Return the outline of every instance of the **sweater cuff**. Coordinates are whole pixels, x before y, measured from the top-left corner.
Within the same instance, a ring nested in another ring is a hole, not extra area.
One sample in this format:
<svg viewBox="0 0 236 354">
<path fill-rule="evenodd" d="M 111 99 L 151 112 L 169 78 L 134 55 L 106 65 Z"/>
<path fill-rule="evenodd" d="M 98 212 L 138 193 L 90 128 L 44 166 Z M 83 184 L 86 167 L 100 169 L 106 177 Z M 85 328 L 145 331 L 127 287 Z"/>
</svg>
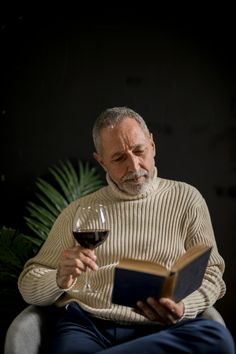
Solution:
<svg viewBox="0 0 236 354">
<path fill-rule="evenodd" d="M 182 300 L 184 305 L 184 313 L 183 318 L 186 319 L 192 319 L 194 318 L 200 313 L 206 309 L 207 305 L 204 300 L 203 296 L 197 291 L 195 291 L 190 295 L 186 297 L 186 298 Z"/>
</svg>

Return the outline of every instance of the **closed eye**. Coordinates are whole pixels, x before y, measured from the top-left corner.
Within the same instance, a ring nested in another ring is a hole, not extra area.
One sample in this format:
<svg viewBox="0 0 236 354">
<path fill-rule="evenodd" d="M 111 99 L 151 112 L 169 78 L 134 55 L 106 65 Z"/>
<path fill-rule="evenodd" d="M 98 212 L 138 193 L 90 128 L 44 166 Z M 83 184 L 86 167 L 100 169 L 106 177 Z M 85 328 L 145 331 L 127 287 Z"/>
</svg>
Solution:
<svg viewBox="0 0 236 354">
<path fill-rule="evenodd" d="M 135 149 L 134 154 L 139 156 L 143 154 L 144 152 L 144 150 L 136 150 Z"/>
<path fill-rule="evenodd" d="M 119 162 L 124 160 L 125 158 L 125 156 L 123 155 L 121 155 L 117 157 L 112 160 L 114 162 Z"/>
</svg>

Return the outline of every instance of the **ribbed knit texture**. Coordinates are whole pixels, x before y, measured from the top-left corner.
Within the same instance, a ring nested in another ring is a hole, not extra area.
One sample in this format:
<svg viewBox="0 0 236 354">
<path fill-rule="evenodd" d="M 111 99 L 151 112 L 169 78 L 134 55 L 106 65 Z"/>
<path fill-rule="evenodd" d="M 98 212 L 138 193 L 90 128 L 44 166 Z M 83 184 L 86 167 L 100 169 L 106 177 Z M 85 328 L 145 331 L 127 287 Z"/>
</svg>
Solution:
<svg viewBox="0 0 236 354">
<path fill-rule="evenodd" d="M 205 201 L 199 192 L 193 187 L 185 183 L 163 179 L 156 176 L 147 192 L 136 196 L 131 196 L 121 192 L 107 176 L 109 185 L 92 194 L 74 202 L 62 212 L 55 223 L 46 241 L 37 255 L 27 262 L 23 271 L 19 278 L 19 290 L 27 303 L 39 305 L 49 305 L 55 302 L 58 306 L 62 306 L 71 301 L 78 301 L 82 308 L 97 317 L 124 322 L 149 322 L 145 318 L 135 313 L 130 308 L 111 304 L 111 298 L 112 286 L 115 266 L 122 257 L 129 257 L 157 262 L 168 268 L 188 249 L 198 243 L 202 243 L 213 246 L 213 249 L 203 283 L 200 289 L 184 299 L 185 311 L 184 318 L 193 318 L 207 307 L 214 304 L 216 300 L 225 294 L 225 285 L 222 279 L 224 268 L 224 262 L 217 250 L 209 213 Z M 110 232 L 106 242 L 96 249 L 97 261 L 100 268 L 96 271 L 90 272 L 91 285 L 99 291 L 95 294 L 82 294 L 73 290 L 83 288 L 85 278 L 84 274 L 78 277 L 77 281 L 73 288 L 63 291 L 56 284 L 56 270 L 59 256 L 64 248 L 74 247 L 75 243 L 72 232 L 72 223 L 79 202 L 84 203 L 93 203 L 98 201 L 106 206 L 110 228 Z"/>
</svg>

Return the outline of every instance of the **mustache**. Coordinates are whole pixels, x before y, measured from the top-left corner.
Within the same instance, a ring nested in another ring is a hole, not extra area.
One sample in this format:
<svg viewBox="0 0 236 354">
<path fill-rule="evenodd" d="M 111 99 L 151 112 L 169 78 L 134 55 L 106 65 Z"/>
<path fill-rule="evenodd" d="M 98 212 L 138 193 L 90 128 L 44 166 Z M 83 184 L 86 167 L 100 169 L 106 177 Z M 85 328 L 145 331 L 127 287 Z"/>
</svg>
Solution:
<svg viewBox="0 0 236 354">
<path fill-rule="evenodd" d="M 131 172 L 127 174 L 127 175 L 123 177 L 122 182 L 130 181 L 131 180 L 135 179 L 139 177 L 146 176 L 144 177 L 148 176 L 148 174 L 145 170 L 141 170 L 137 172 Z"/>
</svg>

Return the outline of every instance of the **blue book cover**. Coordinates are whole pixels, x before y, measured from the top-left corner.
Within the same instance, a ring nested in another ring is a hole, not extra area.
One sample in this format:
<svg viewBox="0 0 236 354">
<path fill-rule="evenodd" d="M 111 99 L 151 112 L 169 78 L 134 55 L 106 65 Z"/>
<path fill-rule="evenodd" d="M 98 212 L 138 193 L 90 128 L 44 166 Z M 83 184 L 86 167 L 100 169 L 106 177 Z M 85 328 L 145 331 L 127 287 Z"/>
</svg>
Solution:
<svg viewBox="0 0 236 354">
<path fill-rule="evenodd" d="M 156 263 L 133 259 L 124 259 L 119 262 L 115 269 L 112 296 L 112 302 L 124 306 L 135 307 L 138 300 L 145 301 L 149 297 L 153 297 L 157 299 L 161 297 L 168 297 L 178 302 L 191 293 L 199 288 L 202 282 L 209 259 L 212 248 L 204 245 L 197 245 L 186 252 L 173 266 L 171 270 L 168 270 L 162 266 Z"/>
</svg>

